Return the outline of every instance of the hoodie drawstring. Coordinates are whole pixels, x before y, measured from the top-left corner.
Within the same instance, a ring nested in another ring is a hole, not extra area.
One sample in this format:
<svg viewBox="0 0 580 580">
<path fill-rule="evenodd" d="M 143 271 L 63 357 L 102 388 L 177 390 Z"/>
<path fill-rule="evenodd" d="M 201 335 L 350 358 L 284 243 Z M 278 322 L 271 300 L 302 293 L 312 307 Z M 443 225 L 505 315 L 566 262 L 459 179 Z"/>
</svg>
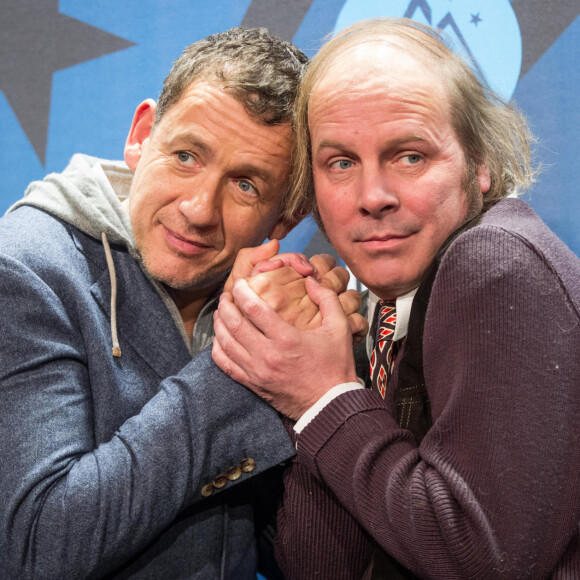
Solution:
<svg viewBox="0 0 580 580">
<path fill-rule="evenodd" d="M 112 352 L 113 357 L 121 357 L 121 351 L 118 339 L 117 329 L 116 310 L 117 282 L 115 269 L 111 251 L 105 232 L 102 232 L 102 240 L 105 252 L 110 279 L 111 289 L 111 322 Z"/>
</svg>

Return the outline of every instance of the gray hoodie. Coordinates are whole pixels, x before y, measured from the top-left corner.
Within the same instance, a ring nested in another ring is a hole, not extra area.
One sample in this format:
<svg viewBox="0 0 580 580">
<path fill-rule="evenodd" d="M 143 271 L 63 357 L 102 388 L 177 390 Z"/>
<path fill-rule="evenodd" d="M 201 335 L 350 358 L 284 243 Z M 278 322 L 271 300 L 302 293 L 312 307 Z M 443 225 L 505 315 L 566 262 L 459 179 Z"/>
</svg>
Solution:
<svg viewBox="0 0 580 580">
<path fill-rule="evenodd" d="M 198 316 L 192 339 L 188 336 L 178 309 L 162 284 L 150 276 L 145 268 L 134 240 L 129 215 L 121 203 L 129 197 L 133 173 L 123 161 L 107 160 L 76 153 L 63 173 L 52 173 L 46 176 L 44 180 L 32 182 L 27 189 L 24 197 L 7 210 L 7 214 L 22 206 L 32 206 L 42 210 L 70 224 L 81 231 L 105 244 L 119 244 L 125 247 L 138 263 L 160 295 L 170 312 L 192 355 L 198 354 L 213 341 L 213 312 L 217 306 L 219 292 L 208 300 Z M 115 280 L 114 272 L 110 279 Z M 111 326 L 116 326 L 114 319 Z"/>
</svg>

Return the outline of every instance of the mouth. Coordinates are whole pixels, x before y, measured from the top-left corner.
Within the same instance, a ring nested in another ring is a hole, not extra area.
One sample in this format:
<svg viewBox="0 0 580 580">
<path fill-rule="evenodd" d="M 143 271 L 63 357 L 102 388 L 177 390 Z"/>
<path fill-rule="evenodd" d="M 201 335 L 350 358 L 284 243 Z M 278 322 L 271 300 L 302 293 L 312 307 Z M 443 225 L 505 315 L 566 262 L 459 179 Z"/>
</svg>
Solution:
<svg viewBox="0 0 580 580">
<path fill-rule="evenodd" d="M 187 238 L 163 226 L 163 230 L 166 241 L 169 246 L 180 254 L 188 256 L 196 256 L 214 248 L 214 245 L 206 243 L 200 240 Z"/>
<path fill-rule="evenodd" d="M 394 249 L 403 244 L 412 234 L 382 234 L 380 235 L 371 235 L 360 239 L 359 241 L 368 251 L 384 251 Z"/>
</svg>

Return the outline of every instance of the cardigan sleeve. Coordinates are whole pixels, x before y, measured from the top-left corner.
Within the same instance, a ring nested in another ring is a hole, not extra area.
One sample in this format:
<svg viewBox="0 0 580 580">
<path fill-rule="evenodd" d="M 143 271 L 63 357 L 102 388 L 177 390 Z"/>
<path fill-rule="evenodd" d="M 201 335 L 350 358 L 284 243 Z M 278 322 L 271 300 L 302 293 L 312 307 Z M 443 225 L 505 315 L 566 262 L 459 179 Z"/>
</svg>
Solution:
<svg viewBox="0 0 580 580">
<path fill-rule="evenodd" d="M 578 313 L 557 273 L 539 251 L 522 238 L 493 226 L 475 228 L 460 236 L 446 253 L 435 281 L 426 317 L 423 344 L 425 377 L 434 423 L 419 446 L 396 422 L 388 404 L 370 391 L 347 392 L 333 401 L 305 428 L 298 440 L 298 462 L 335 494 L 341 504 L 389 554 L 421 577 L 446 579 L 545 578 L 554 570 L 574 536 L 580 517 L 580 447 L 576 443 L 580 425 L 580 337 Z"/>
<path fill-rule="evenodd" d="M 309 580 L 313 578 L 340 580 L 351 580 L 355 578 L 362 578 L 369 569 L 374 544 L 364 530 L 348 512 L 341 507 L 331 490 L 320 481 L 312 477 L 308 470 L 294 459 L 284 472 L 284 489 L 283 500 L 279 508 L 274 546 L 277 561 L 286 578 L 294 580 Z M 294 443 L 297 436 L 293 428 L 294 422 L 284 417 L 284 424 Z"/>
</svg>

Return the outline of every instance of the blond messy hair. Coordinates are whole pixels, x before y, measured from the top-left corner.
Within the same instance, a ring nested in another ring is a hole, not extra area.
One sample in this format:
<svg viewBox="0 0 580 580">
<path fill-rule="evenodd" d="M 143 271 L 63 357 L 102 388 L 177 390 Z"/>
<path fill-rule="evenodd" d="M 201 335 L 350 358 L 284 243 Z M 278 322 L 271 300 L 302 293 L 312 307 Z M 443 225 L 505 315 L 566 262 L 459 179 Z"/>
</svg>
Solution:
<svg viewBox="0 0 580 580">
<path fill-rule="evenodd" d="M 484 209 L 505 197 L 521 193 L 534 182 L 537 170 L 532 167 L 532 146 L 535 141 L 523 116 L 514 105 L 508 104 L 475 75 L 470 65 L 450 48 L 451 44 L 440 31 L 411 20 L 402 18 L 375 18 L 358 22 L 345 29 L 325 44 L 311 61 L 301 82 L 295 106 L 296 140 L 294 154 L 291 199 L 297 204 L 311 209 L 320 224 L 315 198 L 311 157 L 311 144 L 308 126 L 308 108 L 311 95 L 334 61 L 343 54 L 358 45 L 370 42 L 384 42 L 403 49 L 418 49 L 429 55 L 439 68 L 449 96 L 451 122 L 465 155 L 468 173 L 473 174 L 482 164 L 490 171 L 491 185 L 483 200 Z"/>
</svg>

